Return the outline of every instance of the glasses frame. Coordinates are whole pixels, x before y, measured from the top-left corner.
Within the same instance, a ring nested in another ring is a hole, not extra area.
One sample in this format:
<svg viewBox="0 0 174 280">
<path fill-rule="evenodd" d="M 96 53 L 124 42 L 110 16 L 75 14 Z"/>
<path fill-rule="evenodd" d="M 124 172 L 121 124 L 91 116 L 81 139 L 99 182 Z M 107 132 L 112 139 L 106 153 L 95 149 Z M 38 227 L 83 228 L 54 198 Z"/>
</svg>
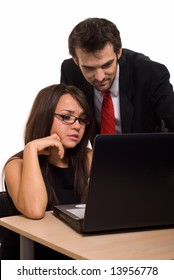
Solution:
<svg viewBox="0 0 174 280">
<path fill-rule="evenodd" d="M 86 118 L 76 117 L 74 115 L 62 114 L 54 113 L 54 116 L 61 121 L 62 121 L 62 123 L 69 125 L 73 124 L 78 120 L 81 125 L 84 126 L 89 125 L 90 121 L 89 120 L 86 116 Z M 72 118 L 73 117 L 72 121 L 68 122 L 70 121 L 65 120 L 65 116 L 66 118 L 67 116 Z M 86 120 L 86 124 L 85 122 Z"/>
</svg>

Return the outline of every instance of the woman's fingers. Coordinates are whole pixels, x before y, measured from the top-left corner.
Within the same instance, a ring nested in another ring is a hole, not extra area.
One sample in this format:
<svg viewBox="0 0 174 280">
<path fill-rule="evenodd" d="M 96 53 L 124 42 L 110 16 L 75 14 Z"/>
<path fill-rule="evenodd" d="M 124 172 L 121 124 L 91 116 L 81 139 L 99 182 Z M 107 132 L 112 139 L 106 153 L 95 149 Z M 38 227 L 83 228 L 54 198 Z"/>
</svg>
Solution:
<svg viewBox="0 0 174 280">
<path fill-rule="evenodd" d="M 55 133 L 51 135 L 51 136 L 55 142 L 54 142 L 56 147 L 58 148 L 58 155 L 60 159 L 61 157 L 61 160 L 64 156 L 64 148 L 60 140 L 60 137 Z"/>
</svg>

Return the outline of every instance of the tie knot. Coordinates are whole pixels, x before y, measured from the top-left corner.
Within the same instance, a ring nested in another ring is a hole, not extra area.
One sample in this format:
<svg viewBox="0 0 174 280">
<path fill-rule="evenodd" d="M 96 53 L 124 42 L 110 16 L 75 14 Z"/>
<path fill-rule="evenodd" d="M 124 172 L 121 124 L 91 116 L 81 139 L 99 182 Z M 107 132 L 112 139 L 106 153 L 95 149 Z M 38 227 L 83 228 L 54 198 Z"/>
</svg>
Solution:
<svg viewBox="0 0 174 280">
<path fill-rule="evenodd" d="M 102 94 L 103 97 L 107 97 L 109 95 L 110 91 L 108 89 L 107 91 L 103 91 Z"/>
</svg>

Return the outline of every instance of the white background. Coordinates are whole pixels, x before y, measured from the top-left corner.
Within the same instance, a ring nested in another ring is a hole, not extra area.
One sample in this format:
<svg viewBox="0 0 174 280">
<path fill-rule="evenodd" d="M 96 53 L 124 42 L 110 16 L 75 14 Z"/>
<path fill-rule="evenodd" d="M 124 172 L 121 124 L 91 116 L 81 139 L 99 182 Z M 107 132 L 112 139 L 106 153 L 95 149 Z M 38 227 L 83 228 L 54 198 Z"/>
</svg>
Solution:
<svg viewBox="0 0 174 280">
<path fill-rule="evenodd" d="M 80 21 L 88 17 L 103 17 L 115 22 L 121 34 L 123 47 L 132 49 L 146 54 L 152 59 L 165 64 L 171 73 L 171 83 L 174 84 L 174 44 L 173 33 L 174 19 L 172 5 L 173 0 L 106 0 L 88 0 L 86 1 L 76 0 L 0 0 L 0 105 L 0 131 L 1 135 L 0 144 L 0 169 L 1 171 L 5 162 L 9 157 L 23 148 L 23 130 L 32 104 L 36 95 L 40 89 L 54 83 L 59 83 L 60 73 L 60 67 L 62 60 L 69 57 L 67 44 L 68 36 L 73 27 Z"/>
</svg>

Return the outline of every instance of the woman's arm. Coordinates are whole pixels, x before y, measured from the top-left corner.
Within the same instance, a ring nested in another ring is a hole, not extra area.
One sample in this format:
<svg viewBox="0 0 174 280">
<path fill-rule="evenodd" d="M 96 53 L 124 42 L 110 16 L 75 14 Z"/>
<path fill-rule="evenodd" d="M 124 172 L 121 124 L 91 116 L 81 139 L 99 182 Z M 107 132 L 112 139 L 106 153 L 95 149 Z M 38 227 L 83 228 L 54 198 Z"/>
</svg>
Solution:
<svg viewBox="0 0 174 280">
<path fill-rule="evenodd" d="M 23 159 L 14 159 L 8 162 L 4 169 L 5 173 L 5 179 L 9 194 L 11 197 L 16 207 L 21 213 L 30 218 L 35 219 L 39 219 L 44 216 L 48 201 L 47 190 L 41 172 L 38 158 L 38 154 L 49 155 L 48 147 L 57 147 L 57 156 L 62 159 L 64 151 L 61 143 L 56 133 L 52 135 L 41 139 L 34 140 L 28 143 L 25 147 L 23 154 Z"/>
</svg>

